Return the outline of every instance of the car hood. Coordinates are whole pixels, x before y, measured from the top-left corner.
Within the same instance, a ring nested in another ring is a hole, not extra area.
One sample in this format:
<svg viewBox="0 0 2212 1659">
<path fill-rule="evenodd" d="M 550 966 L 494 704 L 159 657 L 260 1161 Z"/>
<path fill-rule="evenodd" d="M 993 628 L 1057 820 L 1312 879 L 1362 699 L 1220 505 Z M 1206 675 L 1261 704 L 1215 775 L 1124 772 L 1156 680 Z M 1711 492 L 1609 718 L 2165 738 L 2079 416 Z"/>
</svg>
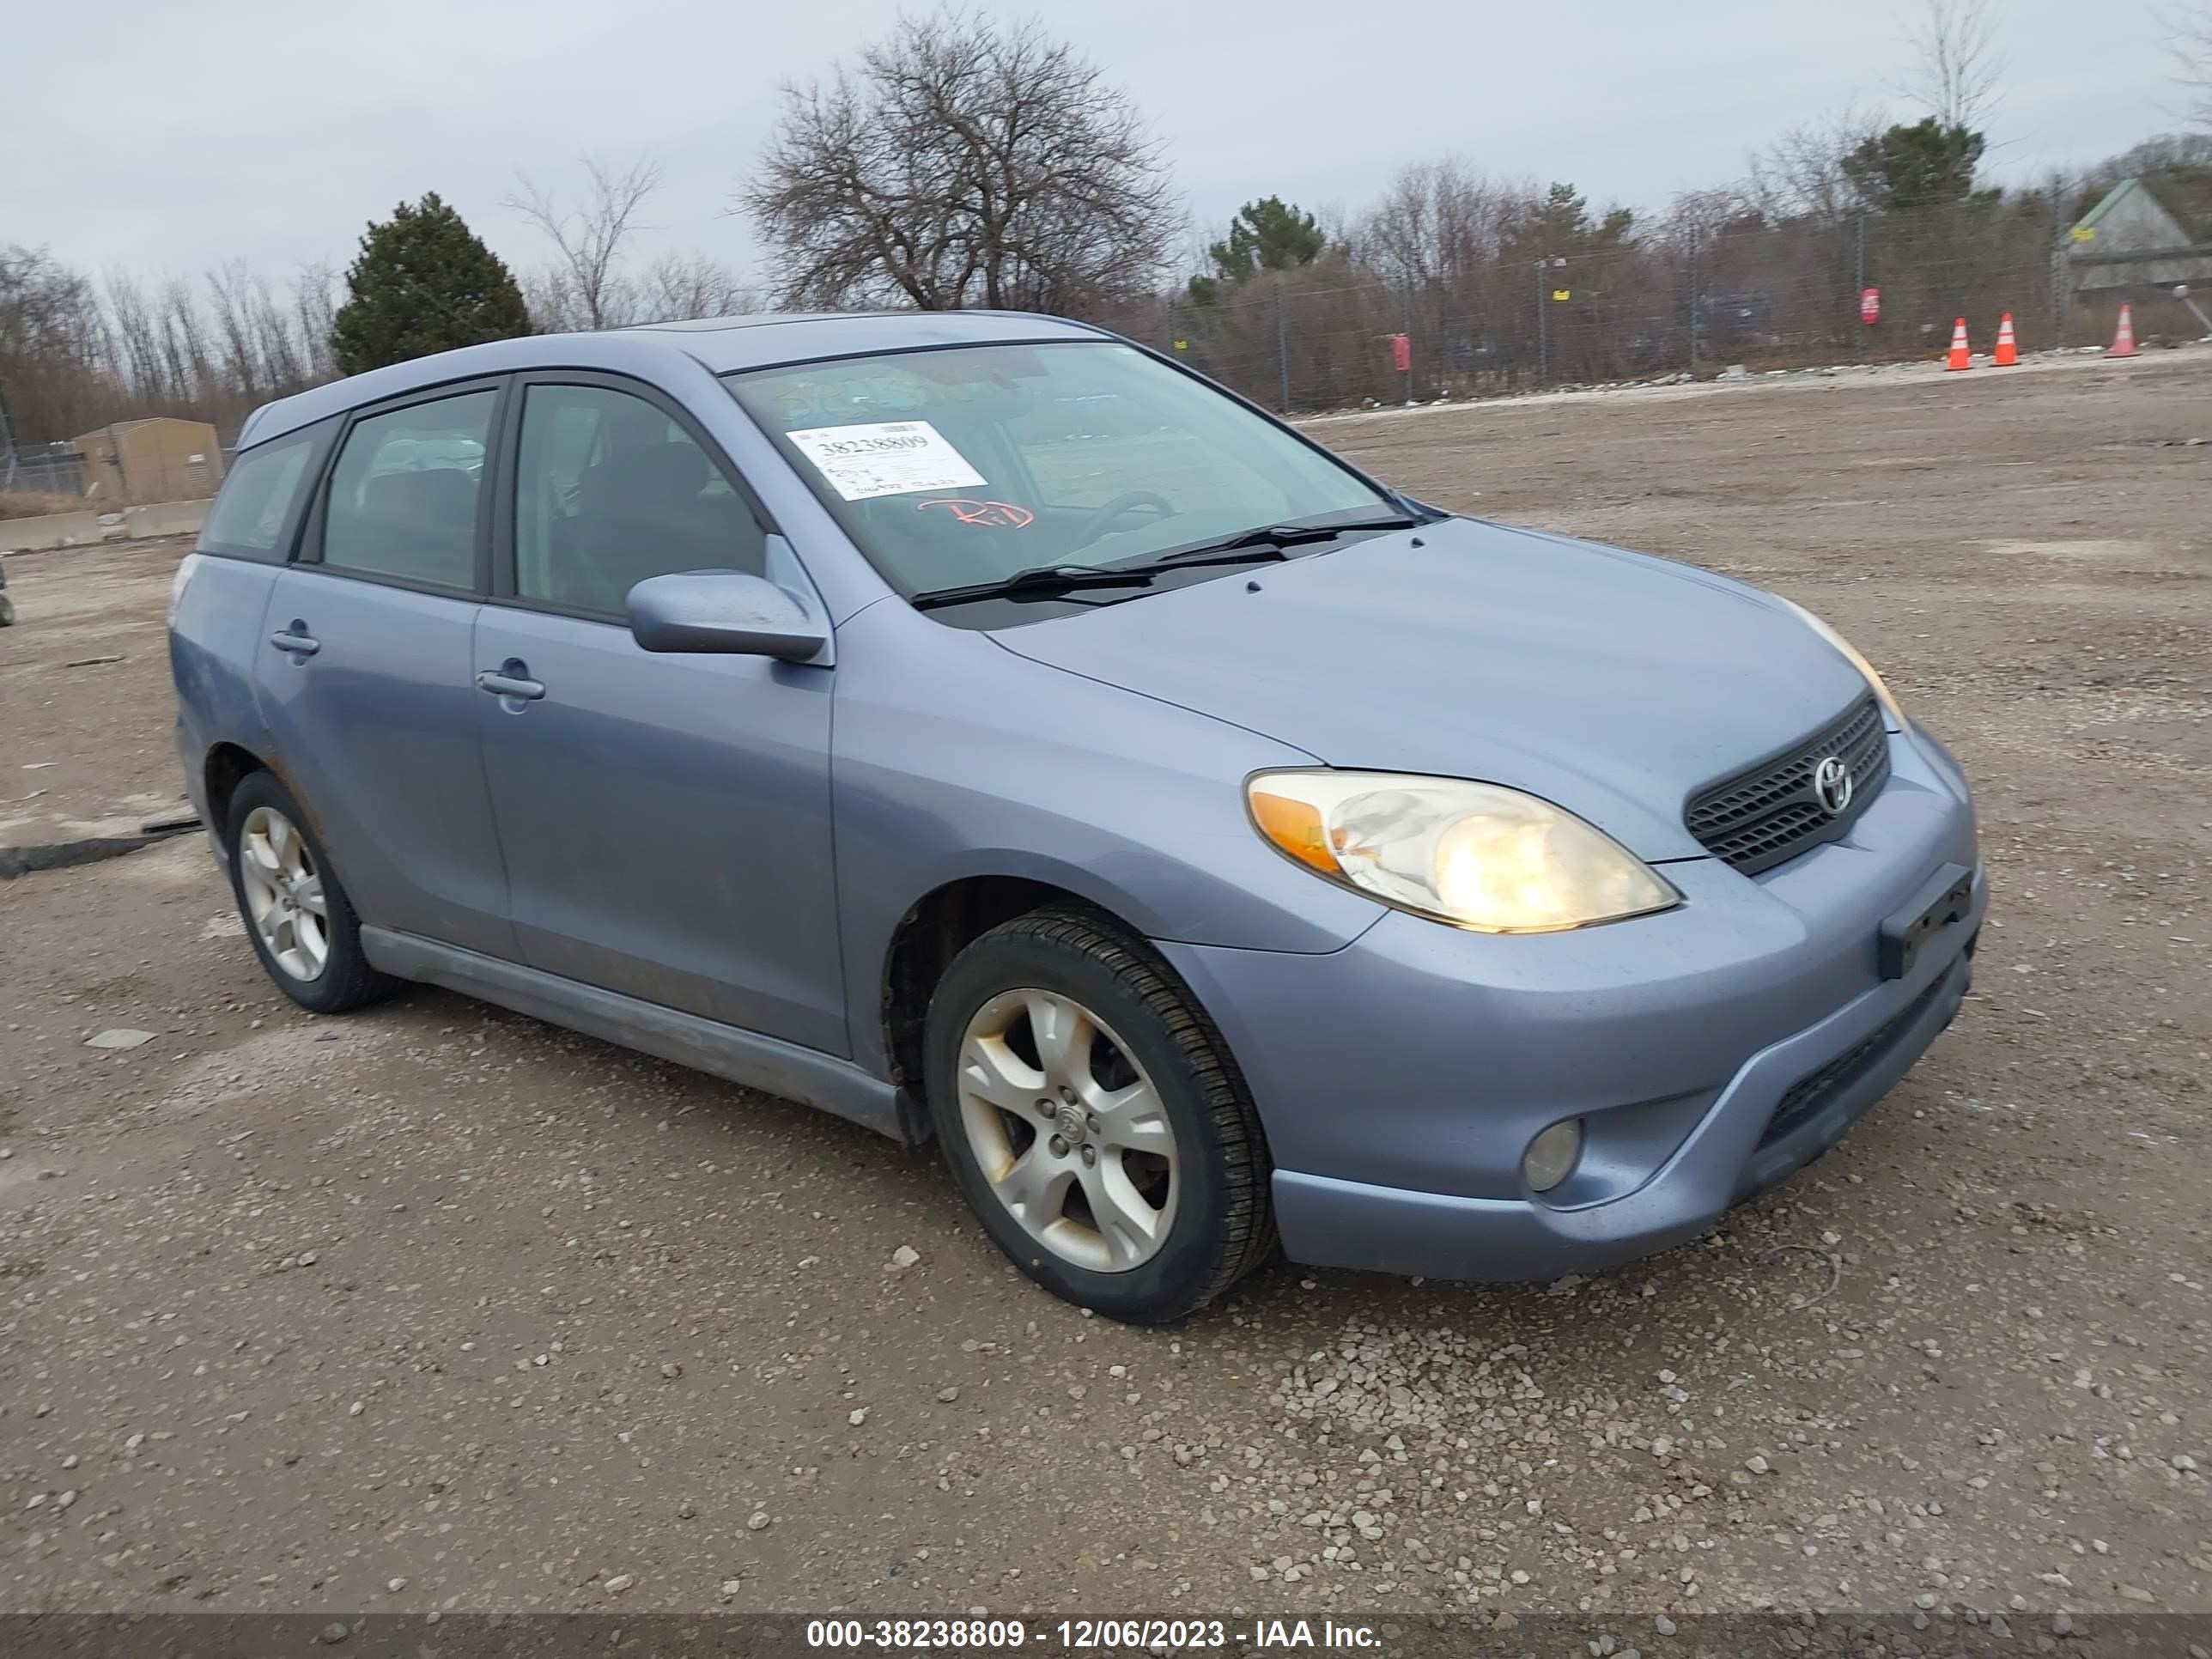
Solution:
<svg viewBox="0 0 2212 1659">
<path fill-rule="evenodd" d="M 1304 750 L 1328 765 L 1479 779 L 1533 793 L 1581 815 L 1649 860 L 1704 856 L 1682 824 L 1683 804 L 1695 790 L 1792 745 L 1844 711 L 1868 687 L 1845 659 L 1775 601 L 1706 572 L 1612 548 L 1456 518 L 1115 605 L 992 634 L 1002 647 L 1041 663 L 1211 715 Z"/>
</svg>

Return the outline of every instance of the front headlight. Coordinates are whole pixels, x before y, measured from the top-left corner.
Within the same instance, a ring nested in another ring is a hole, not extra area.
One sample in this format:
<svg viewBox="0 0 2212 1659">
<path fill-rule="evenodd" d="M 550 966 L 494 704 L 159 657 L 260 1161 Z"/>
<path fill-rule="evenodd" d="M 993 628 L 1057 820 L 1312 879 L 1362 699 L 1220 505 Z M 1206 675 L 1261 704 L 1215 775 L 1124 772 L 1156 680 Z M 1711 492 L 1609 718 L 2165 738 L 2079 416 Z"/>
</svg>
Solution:
<svg viewBox="0 0 2212 1659">
<path fill-rule="evenodd" d="M 1863 655 L 1830 625 L 1804 608 L 1785 599 L 1780 601 L 1850 662 L 1866 679 L 1883 709 L 1887 725 L 1893 729 L 1901 731 L 1905 728 L 1905 719 L 1899 702 L 1879 672 Z"/>
<path fill-rule="evenodd" d="M 1495 785 L 1456 780 L 1358 771 L 1301 770 L 1257 774 L 1247 782 L 1248 808 L 1259 831 L 1285 854 L 1322 874 L 1403 909 L 1474 930 L 1499 933 L 1536 933 L 1576 928 L 1666 909 L 1680 902 L 1680 894 L 1639 860 L 1591 825 L 1540 799 Z"/>
</svg>

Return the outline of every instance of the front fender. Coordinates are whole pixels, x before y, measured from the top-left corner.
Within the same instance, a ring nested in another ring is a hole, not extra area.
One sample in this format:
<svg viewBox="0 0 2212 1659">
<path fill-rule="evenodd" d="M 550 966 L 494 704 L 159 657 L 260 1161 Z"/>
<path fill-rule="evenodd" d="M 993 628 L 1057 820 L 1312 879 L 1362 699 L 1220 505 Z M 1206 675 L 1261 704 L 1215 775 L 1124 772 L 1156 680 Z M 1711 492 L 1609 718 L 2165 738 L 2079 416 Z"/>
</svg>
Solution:
<svg viewBox="0 0 2212 1659">
<path fill-rule="evenodd" d="M 841 932 L 854 1058 L 880 1073 L 886 1063 L 874 1019 L 886 960 L 900 921 L 928 896 L 950 883 L 977 876 L 1018 877 L 1067 890 L 1156 940 L 1316 954 L 1339 950 L 1376 923 L 1382 907 L 1304 872 L 1267 846 L 1247 820 L 1243 781 L 1258 769 L 1314 764 L 1306 752 L 1209 717 L 1023 658 L 976 633 L 945 627 L 894 601 L 873 607 L 841 629 L 832 763 Z"/>
</svg>

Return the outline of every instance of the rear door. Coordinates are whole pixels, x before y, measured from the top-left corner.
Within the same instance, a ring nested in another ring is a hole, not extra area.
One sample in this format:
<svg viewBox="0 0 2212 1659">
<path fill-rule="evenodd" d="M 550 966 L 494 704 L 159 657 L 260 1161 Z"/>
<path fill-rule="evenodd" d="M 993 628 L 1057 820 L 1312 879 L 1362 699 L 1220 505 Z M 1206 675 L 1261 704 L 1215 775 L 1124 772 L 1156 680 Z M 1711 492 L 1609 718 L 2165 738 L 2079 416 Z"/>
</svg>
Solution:
<svg viewBox="0 0 2212 1659">
<path fill-rule="evenodd" d="M 649 576 L 708 568 L 768 574 L 765 525 L 726 459 L 675 402 L 634 380 L 580 374 L 541 374 L 518 380 L 511 487 L 502 487 L 495 594 L 477 628 L 476 670 L 491 677 L 475 711 L 507 866 L 513 916 L 524 960 L 536 968 L 830 1053 L 847 1053 L 830 840 L 829 752 L 832 671 L 755 657 L 647 653 L 625 622 L 628 590 Z"/>
<path fill-rule="evenodd" d="M 258 647 L 262 700 L 282 771 L 313 821 L 363 921 L 509 959 L 516 955 L 500 854 L 477 740 L 471 642 L 487 563 L 487 465 L 505 383 L 493 380 L 445 387 L 357 412 L 348 424 L 321 489 L 299 562 L 279 575 L 264 615 Z"/>
<path fill-rule="evenodd" d="M 342 421 L 334 418 L 292 432 L 242 452 L 233 462 L 191 559 L 174 583 L 169 626 L 170 660 L 177 696 L 178 744 L 190 793 L 198 806 L 206 809 L 204 768 L 212 746 L 227 741 L 261 753 L 269 746 L 256 696 L 255 678 L 263 671 L 262 622 L 280 570 L 290 558 L 313 484 Z M 226 826 L 210 822 L 210 833 L 220 840 Z"/>
</svg>

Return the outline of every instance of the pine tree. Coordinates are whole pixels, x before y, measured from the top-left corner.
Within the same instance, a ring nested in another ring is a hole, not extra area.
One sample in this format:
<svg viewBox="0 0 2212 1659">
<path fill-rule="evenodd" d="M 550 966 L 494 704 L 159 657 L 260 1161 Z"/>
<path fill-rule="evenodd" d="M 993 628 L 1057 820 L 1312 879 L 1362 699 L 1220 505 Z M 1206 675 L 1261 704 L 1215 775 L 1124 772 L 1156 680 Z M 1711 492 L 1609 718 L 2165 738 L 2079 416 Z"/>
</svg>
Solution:
<svg viewBox="0 0 2212 1659">
<path fill-rule="evenodd" d="M 333 358 L 342 373 L 353 374 L 451 349 L 531 333 L 531 321 L 520 291 L 509 269 L 471 232 L 458 213 L 433 192 L 413 204 L 400 203 L 389 221 L 370 223 L 348 276 L 349 297 L 334 316 L 331 342 Z"/>
<path fill-rule="evenodd" d="M 1245 204 L 1232 221 L 1227 237 L 1207 250 L 1215 267 L 1214 274 L 1192 277 L 1189 286 L 1193 299 L 1207 304 L 1264 270 L 1281 270 L 1311 264 L 1326 248 L 1326 239 L 1313 216 L 1273 197 Z"/>
<path fill-rule="evenodd" d="M 1842 169 L 1867 205 L 1878 210 L 1902 210 L 1954 204 L 1977 198 L 1995 200 L 1995 191 L 1976 192 L 1974 180 L 1986 143 L 1983 134 L 1959 125 L 1945 125 L 1932 116 L 1911 125 L 1898 125 L 1865 140 L 1842 160 Z"/>
<path fill-rule="evenodd" d="M 1600 220 L 1591 220 L 1586 198 L 1570 183 L 1554 182 L 1542 198 L 1526 204 L 1504 228 L 1501 262 L 1514 265 L 1535 258 L 1550 259 L 1606 251 L 1622 246 L 1634 225 L 1632 210 L 1620 208 L 1609 209 Z"/>
</svg>

